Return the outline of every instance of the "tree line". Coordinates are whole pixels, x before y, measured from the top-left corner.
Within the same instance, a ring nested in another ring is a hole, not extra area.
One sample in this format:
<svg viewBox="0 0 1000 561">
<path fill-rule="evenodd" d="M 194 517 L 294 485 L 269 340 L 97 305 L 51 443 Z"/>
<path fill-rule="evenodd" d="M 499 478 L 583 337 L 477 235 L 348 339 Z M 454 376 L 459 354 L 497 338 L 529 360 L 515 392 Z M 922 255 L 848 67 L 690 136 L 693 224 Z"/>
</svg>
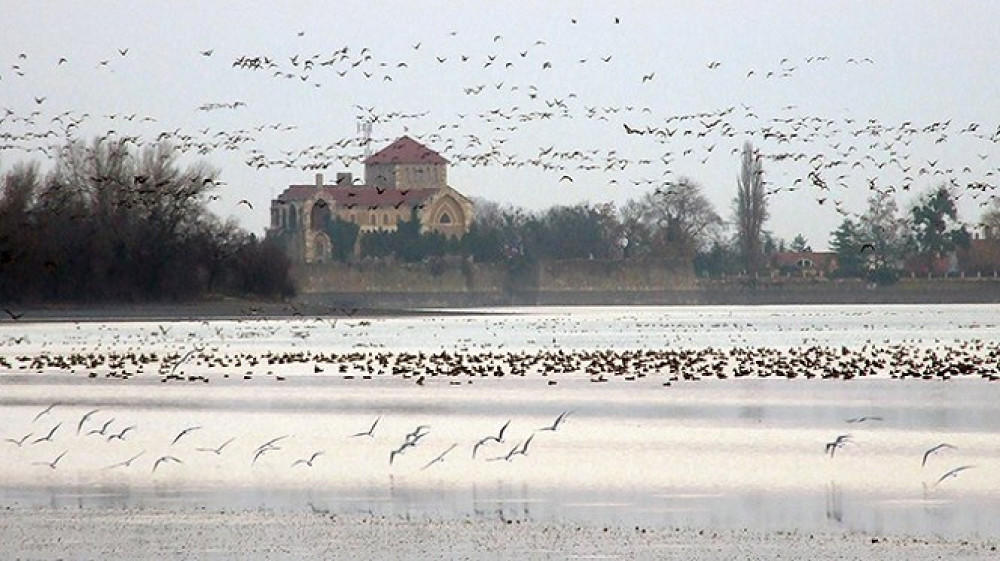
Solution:
<svg viewBox="0 0 1000 561">
<path fill-rule="evenodd" d="M 138 147 L 127 140 L 95 140 L 89 144 L 77 139 L 64 145 L 51 170 L 43 175 L 37 163 L 19 163 L 0 177 L 0 299 L 5 302 L 134 302 L 189 300 L 211 294 L 270 297 L 288 296 L 293 293 L 288 260 L 281 248 L 244 231 L 233 221 L 224 222 L 205 209 L 211 192 L 217 188 L 218 171 L 201 162 L 183 168 L 177 163 L 178 153 L 168 142 Z"/>
<path fill-rule="evenodd" d="M 360 233 L 357 225 L 334 218 L 326 229 L 340 251 L 334 258 L 345 261 L 361 258 L 390 259 L 414 262 L 450 255 L 462 256 L 478 262 L 505 262 L 515 266 L 543 260 L 574 259 L 649 259 L 693 267 L 698 275 L 711 277 L 762 274 L 768 273 L 768 255 L 784 251 L 812 252 L 809 242 L 801 233 L 789 242 L 778 238 L 765 227 L 770 216 L 761 155 L 750 143 L 744 143 L 730 216 L 725 220 L 705 195 L 702 185 L 683 176 L 671 184 L 626 202 L 620 208 L 608 203 L 554 206 L 538 213 L 485 200 L 475 200 L 476 214 L 469 232 L 459 241 L 434 233 L 420 233 L 419 219 L 414 215 L 394 232 Z M 838 258 L 837 276 L 866 278 L 877 283 L 894 283 L 904 268 L 932 267 L 933 261 L 970 244 L 971 235 L 959 219 L 954 188 L 945 182 L 924 194 L 904 213 L 889 192 L 873 190 L 863 214 L 846 218 L 831 235 L 829 245 Z M 993 232 L 1000 235 L 1000 203 L 994 202 L 994 208 L 983 215 L 983 223 L 996 222 Z M 359 254 L 350 251 L 358 241 Z"/>
</svg>

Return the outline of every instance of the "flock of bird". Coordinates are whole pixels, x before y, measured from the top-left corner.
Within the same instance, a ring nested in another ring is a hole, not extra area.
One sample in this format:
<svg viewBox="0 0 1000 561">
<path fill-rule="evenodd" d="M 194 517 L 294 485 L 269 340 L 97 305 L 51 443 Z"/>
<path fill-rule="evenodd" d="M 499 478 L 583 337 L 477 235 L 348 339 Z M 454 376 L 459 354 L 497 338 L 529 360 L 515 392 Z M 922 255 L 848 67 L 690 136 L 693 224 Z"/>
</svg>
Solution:
<svg viewBox="0 0 1000 561">
<path fill-rule="evenodd" d="M 42 453 L 53 448 L 65 448 L 50 460 L 44 459 L 31 460 L 30 465 L 56 470 L 72 450 L 68 446 L 73 446 L 74 454 L 87 457 L 89 463 L 98 455 L 118 455 L 124 459 L 105 465 L 100 471 L 110 471 L 136 467 L 144 457 L 150 474 L 181 464 L 198 464 L 198 457 L 211 458 L 239 455 L 231 446 L 237 440 L 248 440 L 250 436 L 231 436 L 217 445 L 185 447 L 182 441 L 189 442 L 197 431 L 210 432 L 205 426 L 195 425 L 179 429 L 169 442 L 161 444 L 157 452 L 150 454 L 148 449 L 128 452 L 112 442 L 132 442 L 134 435 L 143 430 L 136 424 L 120 427 L 123 423 L 100 408 L 92 408 L 75 420 L 75 434 L 68 428 L 63 428 L 70 420 L 57 421 L 49 429 L 36 428 L 21 436 L 4 437 L 3 442 L 24 451 L 38 450 Z M 489 435 L 471 444 L 471 459 L 475 461 L 480 450 L 485 446 L 494 450 L 494 455 L 485 458 L 486 462 L 499 461 L 512 462 L 516 456 L 528 456 L 529 447 L 537 433 L 558 431 L 571 412 L 563 410 L 551 424 L 536 429 L 506 452 L 496 452 L 496 446 L 507 443 L 506 432 L 512 421 L 508 419 L 496 435 Z M 320 458 L 328 453 L 324 450 L 313 450 L 291 461 L 287 458 L 279 461 L 274 453 L 283 450 L 282 444 L 294 435 L 284 434 L 267 440 L 254 448 L 249 454 L 248 464 L 252 467 L 265 462 L 288 462 L 288 469 L 315 467 Z M 430 425 L 420 425 L 403 436 L 403 441 L 388 452 L 388 467 L 398 465 L 397 458 L 409 450 L 416 448 L 431 432 Z M 42 427 L 43 418 L 53 418 L 63 409 L 73 409 L 62 403 L 53 403 L 35 415 L 29 424 L 33 427 Z M 445 461 L 449 454 L 461 445 L 455 441 L 420 467 L 418 471 L 423 471 Z M 344 435 L 345 439 L 364 438 L 374 441 L 383 416 L 378 416 L 366 431 L 348 435 Z M 92 442 L 103 441 L 108 451 L 103 450 Z M 143 442 L 149 446 L 149 437 Z"/>
<path fill-rule="evenodd" d="M 567 59 L 545 37 L 524 43 L 496 34 L 486 34 L 466 53 L 447 46 L 459 32 L 451 32 L 444 42 L 416 41 L 404 52 L 378 52 L 370 46 L 337 45 L 315 52 L 243 53 L 224 58 L 221 48 L 193 49 L 191 55 L 208 69 L 230 72 L 233 80 L 249 73 L 313 88 L 359 89 L 357 80 L 377 82 L 379 90 L 414 89 L 401 83 L 424 76 L 457 76 L 474 82 L 452 85 L 458 99 L 453 115 L 429 110 L 402 110 L 367 104 L 360 96 L 339 109 L 353 112 L 359 122 L 398 128 L 441 153 L 455 165 L 538 169 L 552 174 L 554 186 L 562 187 L 581 175 L 606 187 L 668 192 L 681 175 L 692 175 L 710 163 L 734 167 L 744 139 L 756 144 L 758 158 L 767 162 L 764 181 L 769 195 L 808 190 L 820 205 L 829 200 L 839 213 L 850 213 L 843 203 L 847 190 L 900 193 L 946 182 L 984 205 L 992 201 L 1000 172 L 996 162 L 1000 123 L 960 122 L 950 118 L 924 122 L 909 120 L 893 122 L 850 115 L 818 115 L 799 108 L 805 100 L 793 100 L 776 111 L 747 102 L 680 113 L 641 103 L 610 103 L 573 87 L 580 77 L 613 68 L 620 59 L 612 52 Z M 0 114 L 0 150 L 52 156 L 85 129 L 103 139 L 139 144 L 167 140 L 184 153 L 206 156 L 234 152 L 252 169 L 316 170 L 359 165 L 367 150 L 392 140 L 396 134 L 373 138 L 348 134 L 296 148 L 294 136 L 274 138 L 273 133 L 292 134 L 300 123 L 259 123 L 235 128 L 212 126 L 189 128 L 169 126 L 156 116 L 132 111 L 101 114 L 75 109 L 55 108 L 59 93 L 36 96 L 28 112 L 6 107 Z M 748 88 L 758 81 L 796 81 L 838 66 L 838 72 L 854 71 L 859 82 L 880 66 L 869 56 L 834 57 L 812 54 L 784 57 L 762 67 L 734 71 Z M 109 71 L 142 49 L 126 47 L 95 61 L 40 60 L 32 53 L 20 52 L 2 80 L 28 80 L 35 71 L 60 72 L 78 64 Z M 195 107 L 204 114 L 226 112 L 247 123 L 260 113 L 251 100 L 204 101 Z M 566 123 L 591 123 L 605 142 L 581 142 L 579 134 L 553 136 L 545 131 L 564 131 Z M 635 71 L 633 88 L 651 88 L 660 78 L 655 70 Z M 968 161 L 949 163 L 937 154 L 948 144 L 958 144 Z M 723 60 L 711 60 L 692 72 L 722 73 L 731 67 Z M 610 33 L 622 23 L 609 21 Z M 434 95 L 450 91 L 443 84 Z"/>
<path fill-rule="evenodd" d="M 833 458 L 838 450 L 845 448 L 849 444 L 854 444 L 856 443 L 851 434 L 842 434 L 837 436 L 834 440 L 830 441 L 825 444 L 825 453 Z M 922 452 L 921 467 L 926 468 L 928 459 L 932 456 L 947 450 L 958 450 L 956 446 L 946 443 L 940 443 Z M 945 472 L 932 483 L 933 488 L 950 478 L 957 477 L 959 474 L 977 466 L 971 465 L 962 465 Z M 881 417 L 870 417 L 865 420 L 882 421 Z M 850 419 L 846 422 L 865 422 L 854 419 Z"/>
<path fill-rule="evenodd" d="M 991 382 L 1000 381 L 1000 344 L 994 341 L 966 341 L 926 348 L 907 344 L 866 344 L 858 348 L 811 345 L 781 349 L 772 347 L 604 349 L 543 349 L 528 351 L 483 350 L 398 352 L 364 349 L 341 352 L 316 352 L 305 350 L 224 351 L 219 345 L 225 343 L 225 333 L 219 330 L 217 342 L 175 343 L 177 350 L 155 351 L 134 350 L 22 353 L 16 350 L 33 344 L 27 336 L 0 341 L 0 348 L 7 347 L 12 353 L 0 355 L 0 367 L 15 372 L 66 374 L 96 380 L 156 379 L 164 383 L 176 382 L 206 384 L 213 382 L 269 380 L 285 382 L 287 372 L 339 377 L 345 380 L 399 379 L 420 385 L 431 384 L 467 385 L 481 379 L 518 378 L 536 379 L 548 386 L 583 378 L 592 383 L 625 382 L 656 382 L 668 387 L 675 383 L 747 378 L 849 380 L 884 377 L 903 380 L 948 380 L 954 378 L 977 378 Z M 290 330 L 290 336 L 307 344 L 313 332 L 301 327 Z"/>
</svg>

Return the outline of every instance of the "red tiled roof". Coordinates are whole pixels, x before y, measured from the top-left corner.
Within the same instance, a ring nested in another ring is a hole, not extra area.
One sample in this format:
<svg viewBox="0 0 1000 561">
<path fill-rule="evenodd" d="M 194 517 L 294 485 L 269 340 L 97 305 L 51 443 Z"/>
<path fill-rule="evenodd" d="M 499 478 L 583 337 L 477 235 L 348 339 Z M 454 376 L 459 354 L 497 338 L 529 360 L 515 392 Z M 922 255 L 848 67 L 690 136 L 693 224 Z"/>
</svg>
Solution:
<svg viewBox="0 0 1000 561">
<path fill-rule="evenodd" d="M 395 206 L 401 203 L 411 206 L 420 204 L 428 198 L 438 190 L 433 188 L 409 189 L 386 189 L 369 186 L 334 186 L 328 185 L 321 187 L 313 185 L 290 185 L 276 200 L 285 202 L 306 200 L 312 197 L 319 191 L 320 197 L 327 201 L 333 202 L 337 207 L 366 208 L 374 206 Z"/>
<path fill-rule="evenodd" d="M 391 144 L 366 159 L 363 163 L 368 164 L 448 164 L 447 160 L 436 152 L 407 136 L 402 136 Z"/>
</svg>

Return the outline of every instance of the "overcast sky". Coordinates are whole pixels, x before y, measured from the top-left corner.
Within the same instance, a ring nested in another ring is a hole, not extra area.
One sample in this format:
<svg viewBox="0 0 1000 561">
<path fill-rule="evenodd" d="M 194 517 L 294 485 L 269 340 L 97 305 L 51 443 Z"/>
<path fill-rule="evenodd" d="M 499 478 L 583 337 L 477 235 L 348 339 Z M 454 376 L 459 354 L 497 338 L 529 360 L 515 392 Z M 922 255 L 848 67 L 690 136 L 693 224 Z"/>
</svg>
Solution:
<svg viewBox="0 0 1000 561">
<path fill-rule="evenodd" d="M 623 202 L 684 176 L 701 183 L 722 216 L 729 217 L 739 168 L 738 149 L 747 139 L 762 151 L 772 217 L 765 227 L 787 240 L 802 232 L 817 250 L 825 247 L 843 212 L 863 212 L 870 185 L 894 191 L 902 208 L 932 186 L 954 179 L 961 194 L 962 218 L 977 220 L 984 197 L 969 185 L 1000 183 L 1000 2 L 961 2 L 533 2 L 31 2 L 1 0 L 0 5 L 0 170 L 43 155 L 23 148 L 62 143 L 65 135 L 54 117 L 83 119 L 73 134 L 86 138 L 101 134 L 136 135 L 149 142 L 167 131 L 175 143 L 192 145 L 184 161 L 204 160 L 221 171 L 220 198 L 210 208 L 260 234 L 267 225 L 269 200 L 289 184 L 313 182 L 312 164 L 328 162 L 327 177 L 347 169 L 360 176 L 362 164 L 335 156 L 359 156 L 358 118 L 372 119 L 375 149 L 407 133 L 452 160 L 448 183 L 467 195 L 539 209 L 559 204 Z M 262 69 L 233 66 L 242 57 L 260 60 Z M 50 130 L 59 135 L 25 141 L 22 135 Z"/>
</svg>

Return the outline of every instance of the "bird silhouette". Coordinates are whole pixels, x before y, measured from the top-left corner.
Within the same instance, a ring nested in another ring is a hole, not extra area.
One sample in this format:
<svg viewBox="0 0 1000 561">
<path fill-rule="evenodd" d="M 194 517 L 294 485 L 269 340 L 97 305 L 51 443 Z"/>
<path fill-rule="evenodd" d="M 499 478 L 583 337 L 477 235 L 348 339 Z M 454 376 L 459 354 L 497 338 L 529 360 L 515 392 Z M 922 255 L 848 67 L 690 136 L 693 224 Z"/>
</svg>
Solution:
<svg viewBox="0 0 1000 561">
<path fill-rule="evenodd" d="M 544 427 L 536 430 L 541 431 L 555 431 L 563 423 L 566 418 L 570 413 L 569 411 L 563 411 L 554 421 L 550 426 Z"/>
<path fill-rule="evenodd" d="M 251 465 L 254 465 L 266 452 L 281 450 L 281 448 L 274 445 L 277 443 L 289 437 L 291 435 L 284 435 L 272 439 L 264 443 L 255 450 Z"/>
<path fill-rule="evenodd" d="M 109 466 L 104 469 L 108 470 L 115 469 L 121 467 L 131 467 L 132 462 L 141 457 L 145 454 L 145 449 L 137 454 L 121 462 L 116 463 Z"/>
<path fill-rule="evenodd" d="M 127 433 L 135 429 L 137 425 L 132 425 L 125 428 L 117 434 L 112 434 L 107 437 L 107 441 L 109 442 L 114 439 L 116 439 L 124 441 L 124 438 Z"/>
<path fill-rule="evenodd" d="M 954 477 L 957 477 L 958 474 L 964 471 L 976 467 L 973 465 L 964 465 L 951 470 L 942 475 L 933 485 L 936 486 L 946 479 Z"/>
<path fill-rule="evenodd" d="M 93 409 L 83 415 L 78 424 L 78 428 L 77 429 L 76 434 L 79 435 L 82 429 L 82 427 L 91 416 L 100 411 L 99 409 Z"/>
<path fill-rule="evenodd" d="M 9 442 L 14 444 L 18 446 L 18 447 L 22 447 L 24 443 L 33 433 L 29 433 L 19 439 L 8 438 L 4 442 Z"/>
<path fill-rule="evenodd" d="M 374 437 L 374 431 L 380 420 L 382 416 L 376 417 L 376 419 L 367 431 L 362 432 L 351 435 L 351 437 L 359 437 L 363 436 Z"/>
<path fill-rule="evenodd" d="M 60 404 L 56 403 L 53 403 L 46 408 L 35 416 L 32 422 L 35 422 L 43 416 L 49 414 L 53 408 Z"/>
<path fill-rule="evenodd" d="M 32 442 L 33 445 L 48 441 L 48 442 L 52 442 L 52 438 L 55 433 L 60 427 L 62 423 L 60 422 L 52 428 L 46 436 L 38 438 Z"/>
<path fill-rule="evenodd" d="M 111 418 L 110 420 L 106 421 L 104 425 L 99 429 L 93 429 L 87 433 L 88 437 L 90 435 L 97 434 L 102 436 L 106 436 L 106 431 L 110 425 L 114 422 L 115 418 Z"/>
<path fill-rule="evenodd" d="M 453 443 L 450 447 L 422 467 L 420 471 L 425 470 L 433 465 L 444 461 L 445 456 L 458 446 L 458 443 Z"/>
<path fill-rule="evenodd" d="M 828 442 L 825 446 L 825 452 L 829 454 L 831 458 L 834 456 L 836 450 L 842 447 L 846 444 L 851 442 L 849 434 L 837 436 L 835 440 L 831 442 Z"/>
<path fill-rule="evenodd" d="M 498 443 L 504 443 L 504 434 L 511 422 L 509 419 L 501 428 L 496 436 L 491 435 L 483 438 L 474 444 L 472 451 L 472 457 L 475 458 L 479 447 L 490 441 L 494 441 Z"/>
<path fill-rule="evenodd" d="M 514 456 L 519 455 L 527 456 L 528 448 L 534 437 L 534 433 L 524 441 L 524 442 L 514 446 L 506 455 L 490 459 L 490 461 L 504 460 L 509 462 L 512 461 Z"/>
<path fill-rule="evenodd" d="M 216 448 L 212 448 L 200 447 L 196 448 L 196 451 L 207 452 L 212 452 L 217 455 L 221 455 L 223 449 L 227 447 L 231 443 L 236 439 L 233 437 L 228 440 L 224 442 Z"/>
<path fill-rule="evenodd" d="M 958 448 L 954 446 L 946 443 L 941 443 L 929 449 L 923 454 L 921 466 L 924 467 L 930 455 L 931 455 L 945 449 L 949 449 L 954 450 Z"/>
<path fill-rule="evenodd" d="M 58 463 L 68 452 L 68 450 L 65 450 L 55 458 L 52 462 L 48 462 L 40 461 L 32 462 L 33 465 L 43 465 L 49 467 L 50 469 L 55 470 Z"/>
<path fill-rule="evenodd" d="M 16 313 L 7 308 L 3 308 L 3 310 L 12 320 L 16 321 L 20 319 L 24 316 L 24 312 L 18 313 Z"/>
<path fill-rule="evenodd" d="M 861 416 L 847 419 L 846 422 L 852 424 L 863 423 L 867 421 L 883 421 L 884 419 L 880 416 Z"/>
<path fill-rule="evenodd" d="M 292 463 L 292 467 L 300 465 L 305 465 L 309 467 L 313 467 L 313 463 L 317 458 L 326 453 L 323 451 L 317 451 L 312 454 L 309 459 L 299 459 Z"/>
<path fill-rule="evenodd" d="M 167 455 L 159 458 L 154 462 L 151 473 L 154 473 L 161 464 L 166 462 L 183 463 L 179 458 L 172 456 Z"/>
<path fill-rule="evenodd" d="M 190 433 L 196 430 L 204 428 L 200 426 L 193 426 L 183 430 L 179 433 L 176 436 L 171 443 L 171 445 L 176 444 L 181 438 Z"/>
</svg>

